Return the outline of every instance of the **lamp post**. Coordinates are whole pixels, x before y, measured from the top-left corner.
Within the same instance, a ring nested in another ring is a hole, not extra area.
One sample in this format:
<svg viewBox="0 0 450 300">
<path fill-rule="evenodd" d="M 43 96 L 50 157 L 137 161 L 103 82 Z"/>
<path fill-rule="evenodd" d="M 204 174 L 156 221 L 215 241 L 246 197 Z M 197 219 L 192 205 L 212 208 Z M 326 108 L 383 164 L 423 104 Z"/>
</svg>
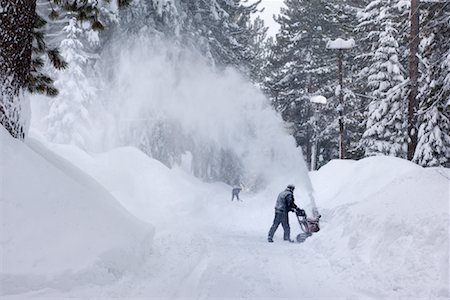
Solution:
<svg viewBox="0 0 450 300">
<path fill-rule="evenodd" d="M 328 42 L 326 46 L 327 49 L 333 49 L 338 50 L 338 71 L 339 85 L 338 89 L 339 95 L 339 104 L 338 108 L 339 114 L 339 158 L 344 160 L 345 156 L 345 152 L 344 133 L 345 131 L 343 119 L 344 110 L 343 91 L 343 65 L 342 67 L 343 50 L 348 50 L 352 49 L 355 45 L 354 39 L 345 40 L 340 38 Z"/>
<path fill-rule="evenodd" d="M 319 109 L 320 105 L 326 105 L 327 101 L 325 97 L 320 95 L 318 95 L 310 97 L 310 102 L 313 103 L 314 108 L 313 123 L 314 128 L 313 131 L 313 142 L 311 154 L 311 165 L 310 170 L 312 171 L 316 170 L 317 160 L 318 138 L 318 130 L 317 121 L 319 117 Z"/>
</svg>

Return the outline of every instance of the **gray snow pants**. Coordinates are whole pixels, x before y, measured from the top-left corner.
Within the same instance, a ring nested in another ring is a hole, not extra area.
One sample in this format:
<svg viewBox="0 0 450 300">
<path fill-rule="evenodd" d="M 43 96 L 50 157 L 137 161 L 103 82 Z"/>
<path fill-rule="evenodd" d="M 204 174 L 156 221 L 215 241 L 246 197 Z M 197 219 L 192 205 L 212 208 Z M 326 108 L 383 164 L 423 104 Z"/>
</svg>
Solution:
<svg viewBox="0 0 450 300">
<path fill-rule="evenodd" d="M 284 232 L 284 240 L 290 240 L 290 227 L 288 217 L 288 212 L 282 211 L 277 211 L 276 210 L 274 219 L 273 224 L 270 229 L 268 235 L 268 239 L 273 239 L 274 234 L 281 222 Z"/>
</svg>

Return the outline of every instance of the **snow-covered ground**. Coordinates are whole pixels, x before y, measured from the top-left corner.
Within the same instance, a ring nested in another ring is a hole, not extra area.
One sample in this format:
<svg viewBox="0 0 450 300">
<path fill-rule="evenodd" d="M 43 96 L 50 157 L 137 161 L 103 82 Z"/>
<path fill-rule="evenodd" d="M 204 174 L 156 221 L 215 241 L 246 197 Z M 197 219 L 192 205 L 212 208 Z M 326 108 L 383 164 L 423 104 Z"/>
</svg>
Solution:
<svg viewBox="0 0 450 300">
<path fill-rule="evenodd" d="M 317 203 L 322 214 L 322 230 L 302 244 L 282 242 L 281 228 L 277 231 L 274 244 L 267 243 L 266 238 L 272 220 L 275 197 L 285 186 L 271 186 L 256 194 L 241 192 L 242 202 L 231 202 L 231 187 L 221 183 L 205 183 L 179 168 L 170 169 L 130 146 L 98 154 L 86 153 L 72 146 L 47 144 L 31 137 L 26 145 L 12 139 L 0 127 L 1 223 L 0 252 L 1 258 L 0 296 L 5 299 L 48 298 L 109 299 L 187 298 L 208 299 L 215 297 L 236 298 L 290 298 L 294 299 L 345 298 L 433 299 L 449 297 L 449 208 L 450 174 L 448 169 L 425 169 L 400 159 L 384 157 L 367 158 L 360 161 L 333 161 L 311 175 Z M 305 207 L 305 190 L 296 192 L 297 204 Z M 295 219 L 291 216 L 292 238 L 300 231 Z"/>
</svg>

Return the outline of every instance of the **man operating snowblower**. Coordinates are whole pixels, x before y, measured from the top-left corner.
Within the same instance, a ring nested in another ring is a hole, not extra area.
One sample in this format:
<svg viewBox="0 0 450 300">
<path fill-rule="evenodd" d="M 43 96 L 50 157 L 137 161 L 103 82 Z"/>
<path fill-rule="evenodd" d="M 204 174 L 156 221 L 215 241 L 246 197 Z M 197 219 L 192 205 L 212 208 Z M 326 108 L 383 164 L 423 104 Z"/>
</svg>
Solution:
<svg viewBox="0 0 450 300">
<path fill-rule="evenodd" d="M 268 242 L 272 243 L 274 234 L 281 222 L 284 232 L 284 241 L 294 242 L 290 238 L 290 228 L 288 216 L 289 211 L 297 212 L 297 215 L 305 215 L 304 210 L 300 209 L 294 202 L 294 197 L 293 192 L 296 186 L 289 184 L 286 189 L 279 194 L 276 202 L 275 209 L 275 215 L 274 219 L 273 224 L 270 229 L 268 235 Z"/>
</svg>

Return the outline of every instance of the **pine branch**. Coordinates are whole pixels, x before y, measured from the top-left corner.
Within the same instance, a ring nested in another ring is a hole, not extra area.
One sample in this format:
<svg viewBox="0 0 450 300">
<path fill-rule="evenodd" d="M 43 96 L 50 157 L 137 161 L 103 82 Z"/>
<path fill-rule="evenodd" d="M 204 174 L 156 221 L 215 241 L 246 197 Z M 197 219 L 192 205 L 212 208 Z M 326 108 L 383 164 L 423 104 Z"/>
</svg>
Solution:
<svg viewBox="0 0 450 300">
<path fill-rule="evenodd" d="M 48 50 L 47 53 L 49 59 L 54 67 L 59 70 L 65 69 L 68 65 L 67 63 L 61 56 L 58 48 L 53 48 L 55 49 Z"/>
<path fill-rule="evenodd" d="M 52 21 L 59 19 L 60 17 L 59 11 L 58 13 L 57 11 L 52 9 L 52 10 L 48 16 L 50 20 L 54 20 Z"/>
<path fill-rule="evenodd" d="M 133 0 L 117 0 L 119 8 L 123 8 L 129 6 Z"/>
<path fill-rule="evenodd" d="M 43 74 L 44 73 L 39 73 L 35 75 L 31 74 L 30 77 L 29 82 L 28 89 L 30 93 L 37 93 L 44 94 L 51 97 L 58 95 L 58 90 L 54 87 L 53 83 L 54 83 L 53 79 L 48 76 Z"/>
<path fill-rule="evenodd" d="M 36 58 L 32 59 L 31 64 L 31 70 L 34 71 L 38 70 L 44 66 L 44 62 L 43 59 L 42 59 L 38 57 L 39 58 Z"/>
</svg>

